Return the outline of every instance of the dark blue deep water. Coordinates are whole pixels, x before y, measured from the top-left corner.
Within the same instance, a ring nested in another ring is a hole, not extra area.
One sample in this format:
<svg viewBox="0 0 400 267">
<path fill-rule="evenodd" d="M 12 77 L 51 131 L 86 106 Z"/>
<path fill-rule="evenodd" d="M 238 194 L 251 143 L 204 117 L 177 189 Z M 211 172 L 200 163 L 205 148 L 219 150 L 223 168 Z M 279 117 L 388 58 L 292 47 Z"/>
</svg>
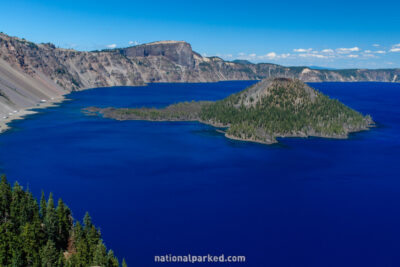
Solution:
<svg viewBox="0 0 400 267">
<path fill-rule="evenodd" d="M 41 190 L 52 191 L 67 202 L 77 218 L 82 218 L 85 211 L 89 211 L 96 225 L 100 226 L 107 246 L 114 249 L 119 257 L 126 257 L 129 266 L 161 266 L 153 262 L 154 256 L 169 253 L 178 255 L 205 254 L 246 255 L 247 264 L 232 264 L 228 266 L 274 267 L 279 266 L 307 267 L 346 266 L 400 266 L 400 84 L 376 83 L 317 83 L 312 86 L 362 112 L 370 114 L 379 125 L 373 130 L 355 134 L 348 140 L 310 139 L 284 139 L 277 145 L 270 146 L 229 140 L 209 126 L 190 122 L 170 122 L 116 121 L 82 114 L 81 109 L 88 106 L 107 106 L 130 107 L 151 106 L 160 107 L 183 100 L 216 100 L 243 89 L 253 82 L 223 82 L 206 84 L 152 84 L 146 87 L 125 87 L 101 88 L 74 93 L 68 96 L 72 100 L 11 124 L 12 130 L 0 135 L 0 171 L 6 173 L 11 181 L 17 180 L 24 186 L 28 185 L 37 197 Z M 173 266 L 186 264 L 168 264 Z"/>
</svg>

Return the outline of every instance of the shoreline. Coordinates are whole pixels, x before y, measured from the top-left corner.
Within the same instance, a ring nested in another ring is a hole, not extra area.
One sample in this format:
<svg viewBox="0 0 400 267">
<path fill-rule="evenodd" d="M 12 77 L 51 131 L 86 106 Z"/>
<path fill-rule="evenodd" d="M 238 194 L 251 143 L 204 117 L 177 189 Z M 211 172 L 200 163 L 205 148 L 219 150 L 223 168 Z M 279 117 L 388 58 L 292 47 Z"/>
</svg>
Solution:
<svg viewBox="0 0 400 267">
<path fill-rule="evenodd" d="M 265 144 L 269 145 L 279 143 L 279 141 L 275 138 L 305 138 L 303 139 L 312 138 L 320 138 L 327 139 L 340 140 L 344 140 L 349 139 L 350 134 L 360 133 L 361 132 L 366 131 L 370 131 L 372 127 L 373 128 L 376 127 L 376 124 L 369 124 L 368 126 L 358 129 L 352 130 L 345 134 L 337 135 L 312 134 L 296 135 L 291 134 L 287 135 L 279 135 L 275 136 L 274 140 L 270 142 L 266 141 L 250 139 L 251 138 L 243 138 L 230 135 L 225 132 L 221 131 L 217 129 L 216 131 L 223 133 L 224 133 L 225 137 L 229 139 L 246 142 L 251 142 L 256 143 Z"/>
<path fill-rule="evenodd" d="M 372 128 L 376 127 L 376 123 L 373 123 L 361 128 L 349 130 L 346 134 L 331 135 L 319 134 L 316 133 L 312 134 L 298 133 L 300 134 L 281 134 L 277 135 L 271 140 L 260 140 L 249 138 L 244 138 L 231 135 L 227 133 L 226 129 L 230 127 L 230 125 L 227 125 L 199 119 L 148 119 L 140 118 L 126 119 L 119 117 L 108 116 L 103 113 L 101 109 L 95 111 L 87 110 L 91 108 L 91 107 L 81 110 L 87 115 L 95 115 L 100 116 L 104 118 L 111 119 L 119 121 L 125 121 L 129 120 L 134 121 L 164 122 L 195 122 L 213 127 L 216 132 L 223 134 L 225 138 L 237 141 L 257 143 L 259 144 L 270 145 L 275 144 L 280 142 L 276 138 L 305 138 L 305 139 L 314 137 L 317 138 L 331 139 L 340 140 L 344 140 L 348 139 L 350 134 L 359 132 L 368 131 Z"/>
<path fill-rule="evenodd" d="M 10 129 L 9 123 L 10 123 L 16 120 L 20 120 L 25 119 L 26 116 L 38 113 L 40 111 L 35 111 L 35 109 L 43 109 L 51 107 L 55 107 L 59 104 L 63 102 L 68 99 L 63 95 L 59 97 L 54 97 L 54 99 L 47 100 L 46 102 L 41 102 L 36 104 L 38 105 L 31 107 L 23 108 L 19 110 L 8 115 L 7 118 L 1 118 L 0 121 L 0 134 L 4 133 L 5 132 Z"/>
<path fill-rule="evenodd" d="M 49 99 L 44 102 L 40 102 L 35 105 L 37 106 L 22 108 L 15 112 L 11 112 L 4 118 L 0 118 L 0 134 L 1 134 L 10 129 L 9 123 L 15 120 L 20 120 L 25 118 L 26 116 L 38 113 L 35 109 L 43 109 L 56 106 L 61 103 L 67 100 L 66 96 L 73 92 L 71 91 L 57 97 L 54 97 L 54 99 Z M 338 139 L 348 139 L 348 134 L 361 131 L 368 130 L 373 127 L 375 127 L 374 123 L 373 125 L 369 125 L 366 129 L 362 129 L 350 131 L 344 136 L 334 136 L 312 135 L 299 136 L 295 135 L 281 136 L 275 136 L 280 138 L 293 137 L 301 137 L 305 138 L 310 137 L 316 137 Z M 210 122 L 197 119 L 189 120 L 182 120 L 178 119 L 174 120 L 170 120 L 166 119 L 156 120 L 149 119 L 146 121 L 186 121 L 197 122 L 212 126 L 216 128 L 226 128 L 230 125 L 217 124 Z M 225 137 L 235 140 L 265 144 L 273 144 L 279 142 L 275 140 L 270 142 L 268 142 L 259 140 L 247 139 L 232 136 L 225 133 Z M 379 81 L 314 81 L 305 83 L 327 83 L 332 82 L 336 83 L 357 82 L 375 82 L 379 83 Z M 237 81 L 259 81 L 257 80 L 223 80 L 221 81 L 195 82 L 188 82 L 193 84 L 202 83 L 215 83 Z M 135 87 L 146 86 L 152 83 L 147 83 L 138 85 L 116 86 L 104 86 L 107 87 Z M 77 91 L 82 91 L 96 89 L 105 87 L 91 87 L 87 88 L 81 88 Z M 119 120 L 124 120 L 124 119 L 109 117 L 105 116 L 102 114 L 104 118 L 107 118 Z M 155 84 L 164 83 L 171 83 L 169 82 L 151 82 Z M 177 83 L 189 83 L 187 82 L 174 82 Z M 137 120 L 145 120 L 143 119 L 134 119 Z M 388 82 L 391 83 L 397 83 L 395 82 Z M 387 82 L 381 82 L 384 83 L 389 83 Z"/>
</svg>

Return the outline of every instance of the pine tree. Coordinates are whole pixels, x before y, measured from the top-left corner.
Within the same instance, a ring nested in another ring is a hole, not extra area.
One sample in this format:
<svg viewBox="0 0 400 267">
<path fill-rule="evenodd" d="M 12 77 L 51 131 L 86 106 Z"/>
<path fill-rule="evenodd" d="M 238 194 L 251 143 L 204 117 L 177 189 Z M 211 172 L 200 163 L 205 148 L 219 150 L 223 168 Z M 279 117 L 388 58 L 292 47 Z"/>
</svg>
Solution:
<svg viewBox="0 0 400 267">
<path fill-rule="evenodd" d="M 2 223 L 7 221 L 9 217 L 9 212 L 11 201 L 11 188 L 9 184 L 5 175 L 1 175 L 0 188 L 0 222 Z"/>
<path fill-rule="evenodd" d="M 127 264 L 124 258 L 122 262 L 122 267 L 127 267 Z"/>
<path fill-rule="evenodd" d="M 49 239 L 55 243 L 56 241 L 57 243 L 58 231 L 58 221 L 57 214 L 55 209 L 53 196 L 50 192 L 49 198 L 46 209 L 45 217 L 44 219 L 45 229 Z"/>
<path fill-rule="evenodd" d="M 14 250 L 12 259 L 11 264 L 12 267 L 24 267 L 27 265 L 24 262 L 22 254 L 20 250 Z"/>
<path fill-rule="evenodd" d="M 79 221 L 75 224 L 73 232 L 74 246 L 76 250 L 76 253 L 73 258 L 77 266 L 85 266 L 89 264 L 91 260 L 91 258 L 89 246 L 86 239 L 86 234 L 82 226 Z"/>
<path fill-rule="evenodd" d="M 60 267 L 64 267 L 66 264 L 66 260 L 62 251 L 60 251 L 57 263 L 57 265 L 55 266 Z"/>
<path fill-rule="evenodd" d="M 73 227 L 73 219 L 70 211 L 60 198 L 56 209 L 54 204 L 53 195 L 50 194 L 47 203 L 42 192 L 40 207 L 29 190 L 24 191 L 22 187 L 16 182 L 12 189 L 4 175 L 0 182 L 0 266 L 31 267 L 83 267 L 90 266 L 95 263 L 104 267 L 118 267 L 118 262 L 112 251 L 108 252 L 102 240 L 100 231 L 94 226 L 88 213 L 84 217 L 84 228 L 78 221 Z M 69 253 L 64 255 L 65 250 Z"/>
<path fill-rule="evenodd" d="M 84 226 L 84 228 L 86 231 L 91 228 L 92 224 L 92 221 L 90 216 L 88 212 L 86 212 L 83 220 Z"/>
<path fill-rule="evenodd" d="M 106 248 L 101 240 L 100 240 L 97 245 L 94 251 L 93 260 L 93 265 L 100 266 L 105 266 L 107 263 L 107 255 Z"/>
<path fill-rule="evenodd" d="M 26 260 L 27 264 L 30 266 L 38 265 L 40 261 L 40 257 L 39 252 L 41 245 L 39 244 L 43 243 L 38 240 L 42 239 L 39 232 L 41 230 L 37 228 L 37 224 L 33 223 L 34 224 L 28 223 L 23 226 L 20 238 L 21 238 L 22 244 L 22 249 L 24 253 Z"/>
<path fill-rule="evenodd" d="M 14 236 L 12 224 L 10 221 L 8 221 L 1 224 L 0 225 L 0 266 L 7 266 L 10 264 L 10 260 L 12 257 L 11 245 L 13 241 Z"/>
<path fill-rule="evenodd" d="M 112 250 L 110 249 L 107 254 L 107 266 L 112 267 L 119 267 L 119 263 L 117 258 L 115 256 Z"/>
<path fill-rule="evenodd" d="M 22 188 L 18 183 L 19 182 L 15 182 L 15 183 L 12 190 L 11 197 L 10 212 L 10 216 L 14 222 L 15 230 L 17 230 L 28 221 L 27 215 L 25 211 L 26 210 L 25 199 L 25 193 Z"/>
<path fill-rule="evenodd" d="M 45 246 L 42 248 L 41 253 L 41 258 L 42 266 L 45 267 L 52 267 L 57 266 L 57 265 L 59 258 L 59 253 L 56 248 L 55 245 L 55 244 L 52 240 L 48 240 Z"/>
<path fill-rule="evenodd" d="M 27 222 L 39 221 L 40 219 L 38 203 L 29 190 L 26 191 L 25 200 L 25 206 L 27 215 Z"/>
<path fill-rule="evenodd" d="M 40 214 L 42 219 L 44 220 L 44 219 L 46 215 L 46 211 L 47 205 L 45 197 L 44 191 L 41 192 L 40 207 Z"/>
<path fill-rule="evenodd" d="M 64 251 L 67 247 L 68 245 L 68 240 L 70 233 L 72 225 L 71 217 L 71 213 L 68 207 L 63 203 L 62 199 L 59 199 L 58 204 L 56 210 L 58 221 L 58 231 L 57 246 L 63 249 Z"/>
<path fill-rule="evenodd" d="M 88 249 L 88 253 L 89 259 L 93 259 L 94 252 L 99 241 L 101 236 L 100 232 L 92 223 L 91 217 L 90 216 L 88 212 L 87 211 L 83 219 L 84 223 L 84 230 L 86 242 Z"/>
</svg>

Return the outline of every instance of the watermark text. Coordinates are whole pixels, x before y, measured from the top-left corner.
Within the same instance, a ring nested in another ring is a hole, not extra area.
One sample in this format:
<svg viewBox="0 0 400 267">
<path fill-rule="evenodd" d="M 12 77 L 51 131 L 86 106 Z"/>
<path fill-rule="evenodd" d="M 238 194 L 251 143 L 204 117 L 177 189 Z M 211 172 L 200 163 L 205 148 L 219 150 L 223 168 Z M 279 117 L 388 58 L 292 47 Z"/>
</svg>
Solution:
<svg viewBox="0 0 400 267">
<path fill-rule="evenodd" d="M 245 262 L 247 257 L 243 256 L 225 256 L 224 254 L 218 255 L 190 255 L 192 254 L 184 255 L 177 255 L 167 254 L 165 255 L 158 255 L 154 256 L 154 261 L 158 263 L 180 263 L 178 262 L 187 263 L 223 263 L 227 262 L 230 263 L 241 262 Z"/>
</svg>

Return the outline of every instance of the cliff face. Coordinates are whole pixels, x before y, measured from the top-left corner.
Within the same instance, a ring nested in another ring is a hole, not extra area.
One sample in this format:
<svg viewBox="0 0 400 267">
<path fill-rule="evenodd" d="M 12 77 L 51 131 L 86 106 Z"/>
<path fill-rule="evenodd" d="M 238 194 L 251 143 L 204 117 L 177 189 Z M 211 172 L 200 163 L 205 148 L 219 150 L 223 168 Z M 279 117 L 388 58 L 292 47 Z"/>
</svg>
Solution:
<svg viewBox="0 0 400 267">
<path fill-rule="evenodd" d="M 194 53 L 191 47 L 188 43 L 181 41 L 162 41 L 137 46 L 129 47 L 121 50 L 122 54 L 130 58 L 144 57 L 155 56 L 162 56 L 166 59 L 176 63 L 176 64 L 184 66 L 190 68 L 194 68 L 196 63 L 194 59 Z"/>
<path fill-rule="evenodd" d="M 73 90 L 80 90 L 88 88 L 110 86 L 128 86 L 141 85 L 151 82 L 209 82 L 229 80 L 251 80 L 278 77 L 298 78 L 307 82 L 332 81 L 375 81 L 400 82 L 400 69 L 376 70 L 315 70 L 304 67 L 285 67 L 273 64 L 250 64 L 244 61 L 227 62 L 217 57 L 203 57 L 192 50 L 190 44 L 180 41 L 163 41 L 126 48 L 103 51 L 86 52 L 57 48 L 51 44 L 37 44 L 18 38 L 0 34 L 0 116 L 17 109 L 31 107 L 43 100 L 49 100 L 56 98 Z"/>
</svg>

